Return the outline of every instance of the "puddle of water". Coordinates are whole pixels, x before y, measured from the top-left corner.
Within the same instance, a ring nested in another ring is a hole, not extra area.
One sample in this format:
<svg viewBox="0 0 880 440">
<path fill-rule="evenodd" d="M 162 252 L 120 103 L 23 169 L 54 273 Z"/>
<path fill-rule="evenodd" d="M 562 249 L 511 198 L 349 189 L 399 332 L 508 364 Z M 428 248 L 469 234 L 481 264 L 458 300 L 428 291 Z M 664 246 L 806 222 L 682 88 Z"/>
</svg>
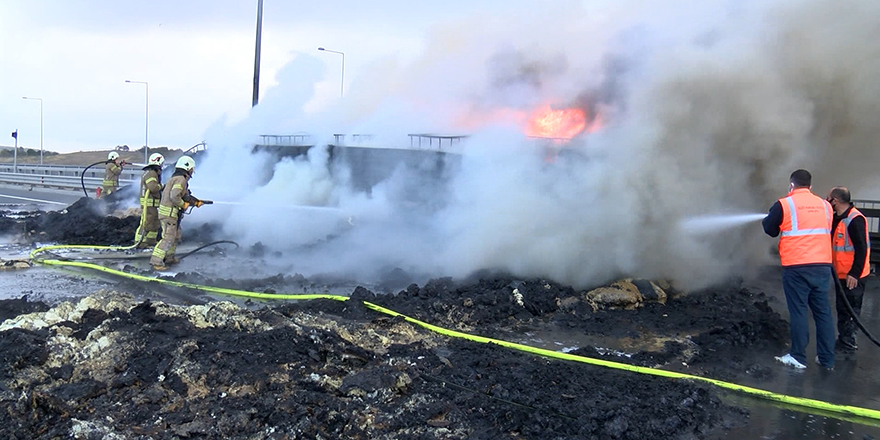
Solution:
<svg viewBox="0 0 880 440">
<path fill-rule="evenodd" d="M 785 440 L 791 439 L 814 440 L 836 439 L 853 440 L 880 439 L 880 422 L 862 419 L 844 420 L 833 417 L 805 413 L 782 407 L 776 404 L 745 396 L 730 394 L 722 394 L 722 398 L 726 403 L 748 409 L 750 413 L 748 425 L 740 427 L 736 427 L 712 437 L 717 440 L 752 439 Z"/>
</svg>

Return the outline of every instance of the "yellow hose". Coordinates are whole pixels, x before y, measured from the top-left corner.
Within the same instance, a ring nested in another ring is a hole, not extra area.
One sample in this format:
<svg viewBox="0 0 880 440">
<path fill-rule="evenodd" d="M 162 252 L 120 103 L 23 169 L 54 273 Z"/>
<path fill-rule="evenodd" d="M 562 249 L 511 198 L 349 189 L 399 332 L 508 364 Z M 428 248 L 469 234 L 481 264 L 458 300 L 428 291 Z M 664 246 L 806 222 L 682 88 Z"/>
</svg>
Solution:
<svg viewBox="0 0 880 440">
<path fill-rule="evenodd" d="M 658 369 L 633 365 L 559 352 L 501 340 L 456 331 L 437 326 L 421 321 L 369 302 L 362 301 L 367 308 L 394 317 L 401 317 L 411 323 L 442 335 L 482 343 L 494 344 L 508 348 L 551 358 L 577 362 L 655 376 L 704 382 L 726 389 L 778 403 L 795 410 L 838 418 L 872 426 L 880 427 L 880 411 L 866 408 L 837 404 L 811 399 L 786 395 L 714 379 Z M 347 296 L 324 294 L 273 294 L 201 285 L 157 278 L 129 273 L 90 263 L 78 261 L 66 261 L 35 258 L 39 253 L 57 249 L 99 249 L 122 250 L 133 247 L 70 245 L 58 245 L 39 248 L 31 252 L 30 257 L 34 262 L 47 265 L 77 267 L 91 269 L 118 276 L 145 282 L 153 282 L 171 286 L 187 288 L 229 296 L 270 300 L 300 300 L 327 299 L 341 301 L 350 300 Z"/>
</svg>

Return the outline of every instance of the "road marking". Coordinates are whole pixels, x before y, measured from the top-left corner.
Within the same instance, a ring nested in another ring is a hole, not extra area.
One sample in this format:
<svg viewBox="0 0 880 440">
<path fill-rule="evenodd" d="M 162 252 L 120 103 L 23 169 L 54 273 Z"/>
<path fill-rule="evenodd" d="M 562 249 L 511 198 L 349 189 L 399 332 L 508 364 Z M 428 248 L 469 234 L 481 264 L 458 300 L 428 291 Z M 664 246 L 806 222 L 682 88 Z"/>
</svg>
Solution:
<svg viewBox="0 0 880 440">
<path fill-rule="evenodd" d="M 22 197 L 7 195 L 0 194 L 0 198 L 8 198 L 28 201 L 44 203 L 64 205 L 69 205 L 66 203 L 47 200 L 30 198 Z"/>
</svg>

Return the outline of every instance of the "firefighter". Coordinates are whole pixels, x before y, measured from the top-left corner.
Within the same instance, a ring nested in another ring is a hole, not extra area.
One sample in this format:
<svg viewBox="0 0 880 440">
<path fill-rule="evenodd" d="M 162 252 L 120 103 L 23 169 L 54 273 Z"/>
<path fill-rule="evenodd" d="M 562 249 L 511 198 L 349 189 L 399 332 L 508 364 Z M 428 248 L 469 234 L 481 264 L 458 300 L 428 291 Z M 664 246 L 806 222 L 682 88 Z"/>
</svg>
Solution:
<svg viewBox="0 0 880 440">
<path fill-rule="evenodd" d="M 191 206 L 200 207 L 205 203 L 192 196 L 188 188 L 188 182 L 194 173 L 195 161 L 190 157 L 185 155 L 180 157 L 176 163 L 174 173 L 164 187 L 158 209 L 158 216 L 161 224 L 162 238 L 154 248 L 150 262 L 155 271 L 166 270 L 170 264 L 175 264 L 179 261 L 173 256 L 181 236 L 180 225 L 180 220 L 185 210 Z"/>
<path fill-rule="evenodd" d="M 135 240 L 138 248 L 144 249 L 153 248 L 157 244 L 158 232 L 160 228 L 160 223 L 158 215 L 158 207 L 160 203 L 163 188 L 161 184 L 161 170 L 164 163 L 164 156 L 159 153 L 154 153 L 149 157 L 147 165 L 143 169 L 143 173 L 140 186 L 140 196 L 139 200 L 142 211 L 140 223 L 136 231 Z"/>
<path fill-rule="evenodd" d="M 117 152 L 113 151 L 108 154 L 108 159 L 105 170 L 105 176 L 101 186 L 103 187 L 101 196 L 102 198 L 108 196 L 117 190 L 119 185 L 118 180 L 125 164 L 125 160 L 122 160 Z"/>
</svg>

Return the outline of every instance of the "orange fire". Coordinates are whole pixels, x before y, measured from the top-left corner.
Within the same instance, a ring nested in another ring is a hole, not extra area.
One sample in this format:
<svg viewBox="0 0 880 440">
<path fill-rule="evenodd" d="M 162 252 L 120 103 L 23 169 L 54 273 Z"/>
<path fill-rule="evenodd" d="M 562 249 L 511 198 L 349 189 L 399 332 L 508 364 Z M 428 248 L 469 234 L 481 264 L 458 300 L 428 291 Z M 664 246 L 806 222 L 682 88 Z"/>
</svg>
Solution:
<svg viewBox="0 0 880 440">
<path fill-rule="evenodd" d="M 570 139 L 585 131 L 589 133 L 598 131 L 605 124 L 600 114 L 592 114 L 588 115 L 586 110 L 577 107 L 554 109 L 549 105 L 544 105 L 536 110 L 529 112 L 518 109 L 508 108 L 484 109 L 479 111 L 472 109 L 462 112 L 460 117 L 456 121 L 456 127 L 467 130 L 474 130 L 491 124 L 514 124 L 522 129 L 525 135 L 532 137 L 549 138 L 561 141 Z"/>
<path fill-rule="evenodd" d="M 525 128 L 525 132 L 527 136 L 550 138 L 570 139 L 582 132 L 587 126 L 587 119 L 583 110 L 579 108 L 568 108 L 555 110 L 548 106 L 547 106 L 535 111 L 529 119 Z"/>
</svg>

